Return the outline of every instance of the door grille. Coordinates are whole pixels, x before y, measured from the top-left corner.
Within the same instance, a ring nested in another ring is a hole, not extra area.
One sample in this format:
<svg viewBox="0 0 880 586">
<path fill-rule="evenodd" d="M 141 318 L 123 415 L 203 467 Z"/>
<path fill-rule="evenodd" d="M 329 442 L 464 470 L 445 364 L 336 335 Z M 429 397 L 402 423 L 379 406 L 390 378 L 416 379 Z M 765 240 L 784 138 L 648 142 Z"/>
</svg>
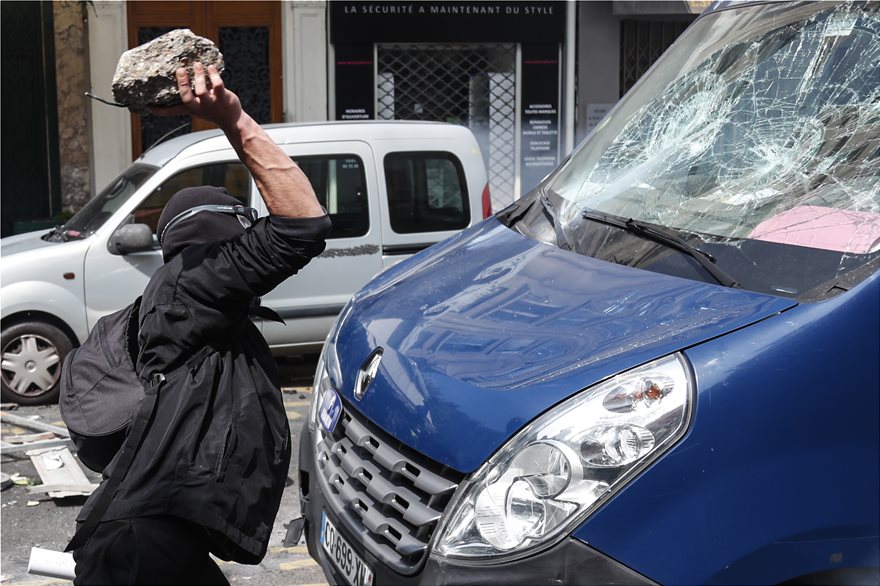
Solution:
<svg viewBox="0 0 880 586">
<path fill-rule="evenodd" d="M 466 126 L 473 132 L 480 146 L 488 174 L 494 210 L 512 203 L 515 195 L 516 93 L 516 44 L 444 45 L 396 45 L 377 45 L 377 119 L 442 121 Z"/>
</svg>

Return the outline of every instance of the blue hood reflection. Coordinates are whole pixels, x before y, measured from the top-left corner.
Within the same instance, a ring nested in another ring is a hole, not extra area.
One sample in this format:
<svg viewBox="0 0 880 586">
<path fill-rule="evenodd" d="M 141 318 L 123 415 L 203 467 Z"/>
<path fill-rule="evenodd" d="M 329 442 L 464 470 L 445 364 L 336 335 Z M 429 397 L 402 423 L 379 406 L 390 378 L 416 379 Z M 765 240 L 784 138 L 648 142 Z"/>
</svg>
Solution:
<svg viewBox="0 0 880 586">
<path fill-rule="evenodd" d="M 552 405 L 611 375 L 756 322 L 793 306 L 795 301 L 633 269 L 593 259 L 530 240 L 491 219 L 385 272 L 353 297 L 351 308 L 340 321 L 336 346 L 340 369 L 331 368 L 331 379 L 346 401 L 398 440 L 461 473 L 473 471 L 518 430 Z M 385 350 L 376 378 L 361 401 L 353 399 L 354 380 L 362 363 L 378 345 Z"/>
</svg>

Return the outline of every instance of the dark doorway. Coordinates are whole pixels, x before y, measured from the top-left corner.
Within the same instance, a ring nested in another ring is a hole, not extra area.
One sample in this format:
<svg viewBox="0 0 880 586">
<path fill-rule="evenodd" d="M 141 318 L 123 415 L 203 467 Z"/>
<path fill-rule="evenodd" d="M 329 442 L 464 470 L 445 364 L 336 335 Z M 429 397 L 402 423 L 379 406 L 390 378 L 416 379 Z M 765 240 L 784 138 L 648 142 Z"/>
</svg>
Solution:
<svg viewBox="0 0 880 586">
<path fill-rule="evenodd" d="M 0 194 L 2 206 L 2 237 L 51 225 L 51 219 L 61 208 L 54 59 L 53 7 L 51 2 L 4 1 L 0 5 L 0 54 L 2 61 L 3 82 L 0 91 L 0 109 L 2 117 L 2 130 L 0 174 Z"/>
</svg>

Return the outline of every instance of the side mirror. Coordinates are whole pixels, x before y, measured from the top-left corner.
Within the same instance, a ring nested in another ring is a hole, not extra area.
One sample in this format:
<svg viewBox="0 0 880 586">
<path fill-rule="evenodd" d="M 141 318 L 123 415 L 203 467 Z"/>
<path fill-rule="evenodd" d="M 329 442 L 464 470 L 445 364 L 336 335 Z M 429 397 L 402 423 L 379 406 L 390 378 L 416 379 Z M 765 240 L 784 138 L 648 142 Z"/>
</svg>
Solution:
<svg viewBox="0 0 880 586">
<path fill-rule="evenodd" d="M 152 250 L 154 247 L 154 242 L 152 230 L 148 225 L 136 223 L 134 224 L 127 224 L 120 227 L 112 234 L 108 242 L 108 249 L 111 254 L 119 255 L 123 255 L 131 253 Z"/>
</svg>

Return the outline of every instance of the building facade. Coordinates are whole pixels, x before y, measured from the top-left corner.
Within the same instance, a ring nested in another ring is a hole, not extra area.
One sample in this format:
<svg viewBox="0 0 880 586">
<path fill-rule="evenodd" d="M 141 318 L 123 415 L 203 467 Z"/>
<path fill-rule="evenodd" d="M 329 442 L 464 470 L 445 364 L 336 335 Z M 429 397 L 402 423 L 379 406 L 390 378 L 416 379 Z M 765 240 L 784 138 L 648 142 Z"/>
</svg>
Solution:
<svg viewBox="0 0 880 586">
<path fill-rule="evenodd" d="M 16 161 L 2 160 L 3 236 L 53 222 L 79 209 L 145 149 L 168 136 L 204 128 L 197 120 L 141 117 L 84 97 L 86 91 L 109 98 L 113 73 L 121 52 L 177 28 L 188 28 L 217 42 L 228 66 L 223 77 L 259 122 L 379 119 L 432 120 L 465 125 L 476 135 L 488 170 L 494 210 L 501 209 L 532 188 L 574 148 L 708 3 L 704 2 L 446 1 L 362 1 L 138 2 L 62 0 L 58 2 L 3 2 L 3 152 L 16 148 Z M 37 101 L 27 104 L 27 116 L 21 115 L 22 97 L 9 91 L 11 75 L 29 75 Z M 21 133 L 31 132 L 34 144 L 23 150 L 14 146 Z M 18 53 L 31 55 L 26 64 Z"/>
</svg>

